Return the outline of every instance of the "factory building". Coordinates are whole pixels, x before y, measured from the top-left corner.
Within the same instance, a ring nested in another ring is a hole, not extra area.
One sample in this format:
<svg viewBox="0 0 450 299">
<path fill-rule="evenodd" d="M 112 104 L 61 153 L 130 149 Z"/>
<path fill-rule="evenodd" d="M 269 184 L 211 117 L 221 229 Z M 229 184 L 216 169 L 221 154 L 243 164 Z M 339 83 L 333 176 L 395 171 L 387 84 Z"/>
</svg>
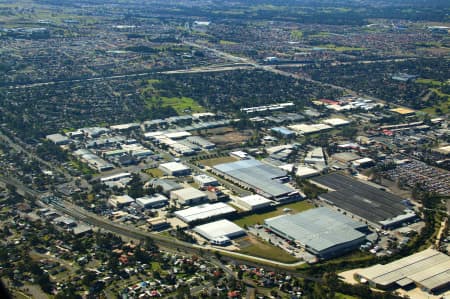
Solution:
<svg viewBox="0 0 450 299">
<path fill-rule="evenodd" d="M 378 264 L 371 267 L 359 270 L 355 273 L 355 278 L 362 282 L 368 282 L 371 287 L 386 290 L 393 290 L 399 288 L 408 288 L 415 285 L 425 291 L 431 293 L 439 292 L 446 289 L 450 286 L 450 256 L 433 249 L 427 249 L 422 251 L 395 261 L 384 265 Z"/>
<path fill-rule="evenodd" d="M 238 198 L 235 200 L 237 205 L 238 205 L 246 210 L 252 211 L 267 208 L 273 203 L 272 201 L 260 195 L 256 194 L 255 195 L 251 195 L 243 197 Z"/>
<path fill-rule="evenodd" d="M 202 222 L 213 219 L 217 219 L 219 217 L 223 218 L 236 212 L 236 210 L 230 206 L 221 202 L 211 204 L 204 204 L 197 206 L 192 207 L 174 212 L 174 215 L 186 223 L 190 224 Z"/>
<path fill-rule="evenodd" d="M 46 139 L 52 142 L 56 145 L 64 145 L 70 143 L 71 140 L 65 136 L 57 133 L 58 134 L 54 134 L 48 135 L 47 134 Z"/>
<path fill-rule="evenodd" d="M 229 220 L 224 219 L 213 222 L 197 226 L 193 230 L 209 241 L 215 245 L 226 245 L 230 243 L 231 239 L 235 238 L 240 237 L 246 234 L 244 230 L 240 227 Z"/>
<path fill-rule="evenodd" d="M 294 201 L 302 198 L 297 190 L 285 184 L 289 179 L 289 178 L 286 172 L 280 169 L 253 159 L 249 159 L 228 163 L 219 164 L 214 166 L 211 171 L 217 175 L 222 177 L 244 188 L 247 188 L 267 198 L 282 202 Z"/>
<path fill-rule="evenodd" d="M 185 188 L 173 191 L 170 194 L 170 198 L 177 203 L 178 206 L 194 205 L 206 202 L 208 201 L 208 197 L 207 194 L 199 190 L 192 187 L 189 187 Z"/>
<path fill-rule="evenodd" d="M 191 169 L 185 165 L 181 163 L 177 162 L 167 162 L 169 163 L 164 163 L 159 165 L 159 169 L 161 170 L 168 175 L 175 176 L 183 176 L 190 175 L 191 173 Z"/>
<path fill-rule="evenodd" d="M 219 184 L 219 182 L 213 177 L 207 175 L 201 174 L 193 177 L 195 183 L 199 185 L 201 188 L 211 186 L 218 186 Z"/>
<path fill-rule="evenodd" d="M 173 191 L 178 190 L 183 188 L 181 185 L 176 182 L 172 180 L 164 179 L 153 179 L 147 183 L 144 187 L 148 188 L 149 184 L 153 188 L 162 190 L 157 192 L 159 192 L 167 196 L 170 196 L 170 192 Z"/>
<path fill-rule="evenodd" d="M 127 195 L 114 195 L 109 198 L 108 203 L 110 205 L 113 207 L 117 208 L 121 208 L 129 205 L 135 201 L 133 198 Z"/>
<path fill-rule="evenodd" d="M 266 219 L 264 223 L 267 229 L 282 237 L 292 241 L 299 245 L 309 252 L 321 258 L 329 258 L 341 255 L 347 252 L 357 249 L 365 241 L 368 230 L 366 224 L 354 220 L 330 209 L 324 207 L 309 210 L 304 212 L 292 215 L 283 215 L 272 218 Z"/>
<path fill-rule="evenodd" d="M 141 197 L 136 199 L 136 203 L 141 207 L 145 209 L 160 208 L 166 206 L 168 203 L 168 199 L 166 196 L 159 194 L 153 194 L 155 195 Z"/>
</svg>

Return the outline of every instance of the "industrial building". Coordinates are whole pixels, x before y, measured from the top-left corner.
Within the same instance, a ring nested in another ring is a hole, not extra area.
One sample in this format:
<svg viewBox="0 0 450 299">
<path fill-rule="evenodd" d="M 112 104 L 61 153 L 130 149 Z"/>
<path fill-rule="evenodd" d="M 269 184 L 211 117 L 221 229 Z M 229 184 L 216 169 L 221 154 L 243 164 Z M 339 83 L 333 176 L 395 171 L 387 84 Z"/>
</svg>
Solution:
<svg viewBox="0 0 450 299">
<path fill-rule="evenodd" d="M 96 155 L 91 152 L 90 150 L 84 149 L 80 149 L 72 153 L 76 156 L 79 157 L 81 161 L 86 162 L 89 166 L 91 168 L 97 170 L 101 172 L 110 170 L 114 169 L 114 165 L 102 159 Z"/>
<path fill-rule="evenodd" d="M 321 172 L 311 167 L 304 165 L 298 165 L 296 168 L 296 176 L 300 178 L 308 178 L 319 175 L 320 173 Z"/>
<path fill-rule="evenodd" d="M 112 207 L 119 208 L 130 205 L 132 203 L 136 201 L 131 197 L 127 195 L 114 195 L 109 198 L 108 202 Z"/>
<path fill-rule="evenodd" d="M 201 137 L 197 136 L 191 136 L 186 138 L 186 140 L 192 144 L 197 145 L 204 149 L 210 150 L 215 148 L 215 144 L 210 142 L 207 140 Z"/>
<path fill-rule="evenodd" d="M 70 139 L 63 135 L 56 133 L 58 134 L 54 134 L 48 135 L 47 134 L 46 139 L 52 142 L 56 145 L 64 145 L 69 143 L 70 141 Z"/>
<path fill-rule="evenodd" d="M 403 199 L 400 197 L 377 188 L 367 183 L 362 182 L 345 175 L 337 173 L 334 173 L 311 179 L 311 182 L 321 187 L 329 190 L 329 192 L 321 194 L 319 198 L 327 203 L 369 222 L 376 227 L 386 228 L 390 228 L 398 226 L 405 222 L 410 221 L 416 218 L 416 214 L 403 204 Z"/>
<path fill-rule="evenodd" d="M 297 132 L 298 134 L 303 135 L 311 134 L 332 129 L 332 127 L 328 125 L 320 123 L 318 124 L 297 124 L 288 126 L 288 128 L 293 130 Z"/>
<path fill-rule="evenodd" d="M 170 196 L 170 198 L 176 202 L 179 206 L 192 205 L 203 203 L 208 201 L 208 197 L 207 194 L 199 190 L 192 187 L 188 187 L 182 189 L 171 191 Z"/>
<path fill-rule="evenodd" d="M 371 287 L 387 290 L 393 290 L 399 288 L 407 288 L 414 285 L 429 293 L 434 293 L 442 291 L 446 289 L 450 286 L 450 256 L 433 249 L 428 249 L 414 254 L 384 265 L 378 264 L 371 267 L 359 270 L 355 273 L 355 278 L 363 282 L 367 281 Z"/>
<path fill-rule="evenodd" d="M 175 181 L 166 179 L 152 179 L 152 180 L 148 182 L 145 186 L 147 188 L 149 184 L 152 187 L 156 189 L 160 189 L 160 191 L 157 191 L 167 196 L 169 196 L 171 191 L 182 189 L 183 187 Z"/>
<path fill-rule="evenodd" d="M 198 175 L 193 177 L 195 183 L 199 185 L 201 188 L 211 186 L 218 186 L 219 184 L 219 183 L 216 178 L 203 174 Z"/>
<path fill-rule="evenodd" d="M 331 156 L 333 159 L 339 162 L 344 163 L 349 163 L 356 160 L 361 159 L 361 156 L 360 156 L 353 152 L 339 152 L 341 153 L 336 153 Z"/>
<path fill-rule="evenodd" d="M 237 198 L 235 201 L 238 206 L 250 211 L 266 208 L 270 206 L 273 202 L 270 200 L 260 195 L 256 194 L 255 195 L 251 195 L 243 197 Z"/>
<path fill-rule="evenodd" d="M 242 236 L 246 234 L 242 228 L 230 221 L 225 219 L 197 226 L 193 230 L 200 235 L 205 238 L 213 244 L 218 245 L 224 245 L 229 244 L 231 239 L 236 238 Z"/>
<path fill-rule="evenodd" d="M 290 130 L 285 127 L 273 127 L 275 128 L 271 128 L 271 132 L 275 133 L 275 134 L 284 138 L 292 138 L 296 136 L 296 134 L 294 131 Z"/>
<path fill-rule="evenodd" d="M 253 159 L 249 159 L 228 163 L 219 164 L 213 167 L 211 171 L 216 174 L 241 186 L 255 191 L 257 193 L 267 198 L 282 202 L 294 201 L 300 198 L 300 193 L 288 185 L 282 184 L 290 180 L 286 173 L 286 172 L 280 169 Z"/>
<path fill-rule="evenodd" d="M 141 197 L 136 199 L 136 203 L 143 208 L 148 209 L 156 208 L 160 208 L 166 206 L 168 203 L 168 198 L 165 196 L 161 194 L 153 194 L 155 195 Z"/>
<path fill-rule="evenodd" d="M 342 214 L 324 207 L 309 210 L 304 212 L 292 215 L 283 215 L 264 220 L 266 228 L 283 237 L 296 243 L 311 253 L 321 258 L 330 258 L 358 248 L 365 241 L 368 230 L 367 225 L 361 222 L 356 221 Z"/>
<path fill-rule="evenodd" d="M 330 125 L 334 127 L 342 126 L 350 124 L 350 121 L 339 118 L 330 118 L 322 121 L 324 123 L 328 125 Z"/>
<path fill-rule="evenodd" d="M 230 206 L 221 202 L 211 204 L 204 204 L 197 206 L 192 207 L 174 212 L 174 215 L 183 221 L 189 224 L 193 223 L 197 223 L 202 221 L 209 220 L 219 217 L 224 217 L 232 214 L 236 212 L 236 210 Z"/>
<path fill-rule="evenodd" d="M 177 162 L 167 162 L 169 163 L 164 163 L 159 165 L 159 169 L 161 170 L 168 175 L 175 176 L 183 176 L 190 175 L 191 173 L 191 169 L 185 165 L 181 163 Z"/>
</svg>

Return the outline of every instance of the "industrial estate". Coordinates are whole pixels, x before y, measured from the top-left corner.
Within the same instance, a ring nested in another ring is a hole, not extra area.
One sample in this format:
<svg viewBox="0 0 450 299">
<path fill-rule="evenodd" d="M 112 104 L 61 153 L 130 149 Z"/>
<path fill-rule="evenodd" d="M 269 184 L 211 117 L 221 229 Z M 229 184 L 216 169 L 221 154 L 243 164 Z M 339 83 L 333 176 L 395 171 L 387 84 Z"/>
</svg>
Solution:
<svg viewBox="0 0 450 299">
<path fill-rule="evenodd" d="M 0 298 L 276 298 L 343 299 L 450 298 L 450 228 L 450 140 L 448 123 L 450 96 L 450 30 L 448 2 L 351 1 L 347 3 L 322 1 L 231 1 L 113 1 L 0 1 L 0 66 L 2 81 L 0 88 L 0 276 L 3 288 Z"/>
</svg>

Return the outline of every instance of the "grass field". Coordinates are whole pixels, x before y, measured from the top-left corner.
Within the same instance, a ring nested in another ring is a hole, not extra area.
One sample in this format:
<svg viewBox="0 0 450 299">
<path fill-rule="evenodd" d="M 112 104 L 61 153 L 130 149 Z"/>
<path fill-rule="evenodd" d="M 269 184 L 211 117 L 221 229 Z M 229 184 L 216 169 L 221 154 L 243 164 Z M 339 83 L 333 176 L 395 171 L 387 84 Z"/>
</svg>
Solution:
<svg viewBox="0 0 450 299">
<path fill-rule="evenodd" d="M 240 250 L 240 253 L 251 255 L 277 261 L 287 263 L 291 263 L 299 260 L 292 256 L 282 249 L 263 241 L 257 240 L 256 238 L 252 238 L 251 242 L 252 244 Z"/>
<path fill-rule="evenodd" d="M 350 296 L 352 295 L 347 295 L 340 293 L 336 293 L 335 295 L 335 299 L 358 299 L 358 297 Z"/>
<path fill-rule="evenodd" d="M 351 51 L 363 51 L 367 50 L 366 48 L 358 47 L 357 47 L 337 46 L 333 44 L 328 44 L 324 45 L 320 45 L 317 47 L 324 48 L 338 52 Z"/>
<path fill-rule="evenodd" d="M 292 30 L 291 33 L 291 38 L 294 40 L 301 40 L 303 36 L 303 32 L 299 30 Z"/>
<path fill-rule="evenodd" d="M 449 94 L 441 93 L 443 92 L 436 88 L 430 88 L 430 89 L 441 97 L 445 97 L 448 99 L 442 101 L 438 104 L 428 108 L 422 109 L 422 111 L 431 114 L 437 114 L 438 111 L 435 111 L 439 109 L 441 114 L 448 114 L 450 111 L 450 96 Z"/>
<path fill-rule="evenodd" d="M 164 175 L 163 171 L 158 168 L 150 168 L 143 171 L 153 177 L 160 177 L 164 176 Z"/>
<path fill-rule="evenodd" d="M 237 159 L 233 157 L 229 156 L 223 156 L 225 157 L 212 158 L 210 159 L 200 160 L 199 163 L 210 167 L 219 164 L 224 163 L 233 162 L 237 161 Z"/>
<path fill-rule="evenodd" d="M 165 107 L 169 106 L 173 108 L 179 114 L 203 112 L 206 110 L 193 99 L 188 97 L 153 97 L 145 100 L 148 106 L 158 106 Z"/>
<path fill-rule="evenodd" d="M 436 86 L 441 86 L 443 83 L 437 80 L 421 78 L 419 78 L 415 80 L 416 83 L 429 85 Z"/>
<path fill-rule="evenodd" d="M 233 222 L 240 226 L 243 227 L 246 225 L 249 226 L 256 224 L 262 224 L 265 219 L 277 216 L 284 214 L 283 209 L 287 208 L 291 209 L 293 213 L 297 213 L 303 211 L 313 208 L 312 204 L 306 201 L 301 201 L 289 204 L 280 206 L 275 210 L 268 212 L 259 214 L 255 214 L 244 217 Z"/>
<path fill-rule="evenodd" d="M 235 42 L 226 40 L 220 40 L 219 44 L 220 43 L 222 45 L 236 45 L 239 43 Z"/>
</svg>

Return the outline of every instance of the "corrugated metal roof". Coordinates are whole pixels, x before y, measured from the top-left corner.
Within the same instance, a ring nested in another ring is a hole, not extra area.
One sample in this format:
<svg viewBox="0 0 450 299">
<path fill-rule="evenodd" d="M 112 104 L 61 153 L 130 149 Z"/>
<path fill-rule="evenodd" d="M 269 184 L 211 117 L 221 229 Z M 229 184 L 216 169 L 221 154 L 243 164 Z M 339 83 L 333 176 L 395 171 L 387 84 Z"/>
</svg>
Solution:
<svg viewBox="0 0 450 299">
<path fill-rule="evenodd" d="M 357 240 L 366 236 L 355 229 L 367 226 L 364 224 L 353 220 L 339 213 L 326 208 L 316 208 L 308 211 L 293 215 L 285 215 L 272 218 L 265 220 L 266 225 L 279 231 L 282 232 L 291 238 L 297 240 L 302 244 L 311 248 L 317 251 L 323 251 L 334 246 Z"/>
<path fill-rule="evenodd" d="M 295 190 L 278 182 L 275 178 L 286 176 L 286 172 L 278 168 L 262 163 L 257 160 L 250 159 L 248 160 L 243 160 L 235 162 L 220 164 L 213 167 L 219 171 L 246 183 L 263 192 L 275 197 L 295 191 Z"/>
<path fill-rule="evenodd" d="M 195 231 L 203 236 L 209 240 L 217 239 L 224 236 L 230 238 L 238 234 L 243 234 L 245 233 L 243 229 L 229 220 L 224 219 L 213 222 L 201 225 L 195 227 L 194 230 Z"/>
<path fill-rule="evenodd" d="M 376 265 L 359 271 L 358 274 L 370 281 L 382 286 L 388 286 L 394 283 L 397 283 L 401 284 L 406 277 L 423 287 L 430 290 L 437 288 L 450 282 L 450 257 L 438 251 L 432 249 L 428 249 L 385 265 Z"/>
</svg>

